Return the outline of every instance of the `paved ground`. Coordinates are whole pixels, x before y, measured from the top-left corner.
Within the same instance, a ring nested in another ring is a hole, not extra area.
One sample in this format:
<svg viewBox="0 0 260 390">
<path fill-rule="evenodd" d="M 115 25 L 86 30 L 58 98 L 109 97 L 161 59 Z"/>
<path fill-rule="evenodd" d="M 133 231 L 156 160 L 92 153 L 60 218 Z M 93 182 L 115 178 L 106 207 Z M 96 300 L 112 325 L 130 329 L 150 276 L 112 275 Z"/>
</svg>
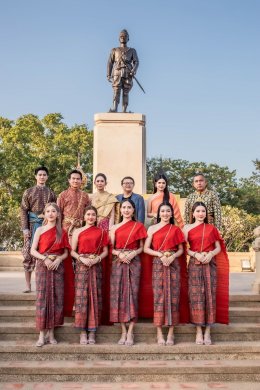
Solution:
<svg viewBox="0 0 260 390">
<path fill-rule="evenodd" d="M 196 383 L 192 382 L 180 383 L 169 383 L 167 382 L 163 383 L 159 382 L 149 383 L 142 382 L 142 383 L 91 383 L 67 382 L 55 382 L 33 383 L 15 383 L 1 383 L 1 390 L 78 390 L 149 390 L 189 390 L 208 390 L 212 389 L 233 390 L 259 390 L 260 386 L 259 383 L 245 382 L 220 382 Z"/>
<path fill-rule="evenodd" d="M 0 293 L 20 293 L 25 289 L 24 272 L 0 272 Z M 230 273 L 230 294 L 252 294 L 252 284 L 255 279 L 255 272 L 245 272 L 241 273 Z M 33 279 L 32 288 L 35 292 L 35 279 L 33 273 Z"/>
</svg>

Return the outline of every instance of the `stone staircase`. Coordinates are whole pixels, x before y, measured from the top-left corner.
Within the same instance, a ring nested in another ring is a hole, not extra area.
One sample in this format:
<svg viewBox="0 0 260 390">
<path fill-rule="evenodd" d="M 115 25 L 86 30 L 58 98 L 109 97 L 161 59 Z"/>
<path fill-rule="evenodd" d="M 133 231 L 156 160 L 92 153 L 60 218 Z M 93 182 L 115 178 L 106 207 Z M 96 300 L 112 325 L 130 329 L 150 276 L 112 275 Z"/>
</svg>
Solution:
<svg viewBox="0 0 260 390">
<path fill-rule="evenodd" d="M 173 382 L 177 384 L 181 382 L 189 383 L 186 387 L 173 387 L 177 388 L 191 388 L 195 389 L 214 388 L 213 384 L 219 382 L 228 384 L 232 387 L 215 387 L 233 389 L 233 382 L 243 382 L 246 387 L 238 386 L 242 389 L 257 389 L 256 385 L 260 378 L 260 295 L 230 295 L 230 326 L 216 325 L 212 331 L 213 346 L 199 346 L 194 344 L 195 332 L 194 327 L 189 325 L 176 327 L 175 336 L 176 343 L 173 347 L 165 346 L 157 346 L 155 342 L 155 329 L 149 321 L 141 321 L 136 325 L 135 334 L 136 345 L 129 347 L 116 345 L 120 335 L 120 326 L 100 326 L 97 338 L 97 344 L 84 346 L 78 344 L 79 336 L 77 331 L 73 327 L 73 318 L 66 318 L 65 325 L 56 330 L 56 335 L 59 342 L 57 346 L 47 345 L 42 348 L 34 347 L 38 336 L 35 327 L 35 296 L 31 294 L 0 294 L 0 381 L 6 385 L 13 383 L 27 383 L 30 389 L 29 383 L 37 382 L 66 383 L 74 383 L 73 387 L 63 387 L 81 389 L 84 383 L 94 384 L 87 388 L 104 389 L 120 388 L 112 387 L 108 383 L 121 383 L 124 388 L 148 388 L 148 383 L 153 383 L 152 388 L 174 389 L 168 384 Z M 203 387 L 208 381 L 212 387 Z M 146 387 L 142 387 L 139 383 L 145 383 Z M 93 386 L 98 382 L 101 387 Z M 75 382 L 82 383 L 76 386 Z"/>
</svg>

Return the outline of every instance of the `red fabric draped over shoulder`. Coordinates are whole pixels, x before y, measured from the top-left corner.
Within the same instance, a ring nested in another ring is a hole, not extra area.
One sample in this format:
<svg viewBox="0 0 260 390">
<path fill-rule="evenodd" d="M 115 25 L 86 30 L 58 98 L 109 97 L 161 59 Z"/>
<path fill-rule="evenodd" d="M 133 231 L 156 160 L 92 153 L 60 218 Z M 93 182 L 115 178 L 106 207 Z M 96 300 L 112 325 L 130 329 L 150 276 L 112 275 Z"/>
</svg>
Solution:
<svg viewBox="0 0 260 390">
<path fill-rule="evenodd" d="M 189 323 L 188 287 L 187 263 L 186 260 L 186 248 L 185 239 L 183 234 L 179 227 L 172 225 L 166 225 L 155 233 L 153 236 L 152 247 L 155 250 L 160 250 L 164 251 L 168 250 L 172 250 L 176 251 L 178 249 L 178 245 L 182 243 L 184 248 L 184 252 L 182 256 L 180 256 L 181 272 L 180 306 L 180 323 Z M 144 253 L 142 255 L 142 269 L 139 302 L 139 316 L 142 318 L 153 318 L 153 301 L 152 278 L 152 265 L 153 257 Z M 168 230 L 169 233 L 167 237 L 166 237 Z M 169 231 L 170 227 L 171 226 L 171 230 Z"/>
<path fill-rule="evenodd" d="M 216 304 L 216 322 L 225 324 L 229 324 L 229 262 L 224 241 L 219 232 L 217 228 L 213 225 L 209 224 L 205 224 L 205 230 L 202 250 L 201 247 L 204 224 L 202 224 L 191 229 L 188 233 L 188 240 L 190 244 L 190 249 L 193 251 L 209 251 L 214 250 L 215 247 L 214 242 L 219 241 L 221 248 L 221 252 L 216 256 L 217 272 L 217 281 Z"/>
<path fill-rule="evenodd" d="M 107 246 L 109 242 L 108 233 L 104 230 L 98 227 L 94 226 L 92 226 L 85 230 L 80 233 L 78 237 L 78 254 L 91 253 L 95 254 L 94 253 L 99 255 L 102 251 L 103 247 Z"/>
<path fill-rule="evenodd" d="M 63 230 L 62 233 L 62 237 L 60 241 L 60 242 L 55 243 L 56 239 L 56 227 L 54 227 L 41 234 L 39 241 L 38 248 L 39 253 L 44 254 L 44 253 L 49 254 L 55 254 L 59 255 L 63 253 L 65 248 L 69 250 L 71 249 L 70 246 L 68 239 L 67 233 Z"/>
<path fill-rule="evenodd" d="M 139 299 L 139 318 L 153 318 L 153 301 L 152 278 L 152 263 L 153 257 L 145 253 L 140 254 L 141 260 L 141 276 L 140 280 Z"/>
<path fill-rule="evenodd" d="M 139 241 L 146 238 L 147 234 L 146 230 L 144 226 L 141 222 L 136 221 L 130 221 L 126 223 L 125 223 L 118 228 L 115 232 L 115 248 L 120 249 L 129 249 L 131 250 L 138 249 L 139 245 Z"/>
<path fill-rule="evenodd" d="M 180 228 L 174 225 L 168 224 L 154 233 L 152 243 L 152 248 L 155 250 L 165 251 L 169 250 L 176 251 L 178 250 L 178 245 L 183 243 L 184 252 L 180 257 L 181 273 L 180 302 L 180 323 L 189 323 L 189 312 L 188 289 L 188 285 L 187 262 L 187 256 L 186 249 L 185 238 Z"/>
<path fill-rule="evenodd" d="M 56 227 L 54 227 L 43 233 L 40 237 L 39 243 L 38 250 L 41 253 L 58 254 L 62 254 L 65 248 L 66 248 L 70 251 L 71 248 L 69 242 L 67 233 L 64 229 L 62 232 L 62 237 L 60 243 L 55 243 L 56 237 Z M 63 261 L 64 267 L 64 316 L 72 316 L 72 311 L 74 303 L 74 272 L 72 266 L 72 261 L 70 253 L 67 258 Z"/>
<path fill-rule="evenodd" d="M 228 256 L 226 250 L 225 243 L 218 230 L 215 228 L 216 239 L 220 242 L 221 248 L 221 252 L 216 256 L 217 266 L 217 283 L 216 304 L 216 322 L 225 324 L 229 324 L 229 261 Z"/>
</svg>

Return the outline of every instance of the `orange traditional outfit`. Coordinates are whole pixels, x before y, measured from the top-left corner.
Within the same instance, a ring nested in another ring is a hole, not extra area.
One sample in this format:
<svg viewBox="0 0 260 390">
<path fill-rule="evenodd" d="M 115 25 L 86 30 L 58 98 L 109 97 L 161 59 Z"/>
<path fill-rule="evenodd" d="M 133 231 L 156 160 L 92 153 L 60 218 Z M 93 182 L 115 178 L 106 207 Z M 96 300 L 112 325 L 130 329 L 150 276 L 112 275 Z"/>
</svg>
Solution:
<svg viewBox="0 0 260 390">
<path fill-rule="evenodd" d="M 221 248 L 221 252 L 217 255 L 207 264 L 202 264 L 192 257 L 190 259 L 188 268 L 189 282 L 189 294 L 190 314 L 191 322 L 196 325 L 211 325 L 216 322 L 226 324 L 229 322 L 229 262 L 224 242 L 219 232 L 215 226 L 208 224 L 201 224 L 188 231 L 188 241 L 190 246 L 190 250 L 196 252 L 208 252 L 215 249 L 215 242 L 219 241 Z"/>
<path fill-rule="evenodd" d="M 36 267 L 36 327 L 38 331 L 48 329 L 52 329 L 63 324 L 64 320 L 65 303 L 64 300 L 64 266 L 68 259 L 65 259 L 59 266 L 57 270 L 48 270 L 43 261 L 37 260 Z M 62 237 L 60 242 L 56 243 L 56 226 L 41 234 L 39 241 L 38 250 L 39 253 L 48 255 L 52 254 L 59 255 L 63 254 L 65 248 L 70 249 L 67 233 L 63 231 Z"/>
<path fill-rule="evenodd" d="M 58 196 L 57 203 L 61 211 L 62 223 L 63 228 L 67 231 L 70 239 L 74 229 L 82 226 L 84 218 L 84 212 L 86 207 L 90 205 L 89 197 L 87 193 L 78 189 L 73 189 L 71 187 L 64 191 Z M 65 262 L 65 283 L 67 287 L 65 293 L 65 298 L 67 310 L 66 311 L 66 316 L 72 316 L 72 311 L 74 303 L 75 288 L 74 283 L 74 274 L 72 262 L 72 258 L 69 254 L 66 264 Z"/>
<path fill-rule="evenodd" d="M 184 224 L 176 198 L 172 193 L 169 193 L 169 203 L 172 205 L 174 213 L 174 219 L 177 224 L 180 228 L 183 228 Z M 151 201 L 151 213 L 156 214 L 157 214 L 160 204 L 163 203 L 164 193 L 157 193 Z"/>
<path fill-rule="evenodd" d="M 152 277 L 154 300 L 154 326 L 171 326 L 176 325 L 181 322 L 183 323 L 188 322 L 189 317 L 188 308 L 188 289 L 187 274 L 186 257 L 185 254 L 176 259 L 168 266 L 164 266 L 160 258 L 155 257 L 153 260 L 153 272 Z M 179 244 L 184 244 L 185 240 L 184 236 L 179 227 L 171 224 L 167 224 L 153 234 L 152 241 L 152 249 L 156 251 L 173 253 L 177 251 Z"/>
<path fill-rule="evenodd" d="M 131 261 L 130 264 L 122 263 L 116 256 L 113 260 L 111 277 L 110 298 L 110 321 L 115 323 L 122 322 L 137 321 L 138 315 L 138 298 L 140 278 L 141 268 L 141 263 L 140 258 L 137 254 Z M 115 249 L 125 251 L 130 251 L 138 249 L 140 240 L 147 237 L 146 229 L 142 223 L 133 221 L 129 221 L 118 228 L 115 232 Z"/>
<path fill-rule="evenodd" d="M 93 266 L 89 267 L 78 260 L 76 264 L 75 281 L 75 327 L 88 330 L 89 331 L 96 331 L 97 328 L 100 322 L 102 306 L 102 267 L 101 263 L 94 264 Z M 107 232 L 95 226 L 92 226 L 81 232 L 78 237 L 78 253 L 81 255 L 88 255 L 92 254 L 99 255 L 102 251 L 104 246 L 108 245 L 109 240 Z"/>
</svg>

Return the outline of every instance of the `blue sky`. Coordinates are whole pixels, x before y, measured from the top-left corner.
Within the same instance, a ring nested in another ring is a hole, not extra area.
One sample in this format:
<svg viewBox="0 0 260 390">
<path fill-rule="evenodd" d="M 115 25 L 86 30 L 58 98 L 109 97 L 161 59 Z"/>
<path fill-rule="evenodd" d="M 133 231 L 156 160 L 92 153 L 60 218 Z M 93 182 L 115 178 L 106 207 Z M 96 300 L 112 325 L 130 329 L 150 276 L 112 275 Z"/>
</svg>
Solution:
<svg viewBox="0 0 260 390">
<path fill-rule="evenodd" d="M 52 112 L 60 112 L 69 125 L 85 123 L 92 129 L 94 113 L 108 111 L 112 101 L 112 89 L 106 78 L 106 65 L 110 49 L 118 45 L 118 36 L 121 29 L 126 28 L 130 36 L 129 46 L 136 48 L 140 62 L 137 77 L 146 90 L 145 96 L 136 84 L 131 92 L 129 110 L 147 115 L 147 155 L 186 159 L 190 161 L 202 161 L 224 165 L 237 170 L 237 176 L 249 176 L 253 168 L 252 160 L 259 158 L 260 143 L 259 130 L 260 117 L 259 108 L 260 87 L 259 83 L 260 55 L 260 0 L 134 0 L 130 1 L 100 0 L 0 0 L 1 12 L 0 37 L 1 60 L 0 65 L 0 115 L 12 119 L 29 112 L 41 117 Z"/>
</svg>

